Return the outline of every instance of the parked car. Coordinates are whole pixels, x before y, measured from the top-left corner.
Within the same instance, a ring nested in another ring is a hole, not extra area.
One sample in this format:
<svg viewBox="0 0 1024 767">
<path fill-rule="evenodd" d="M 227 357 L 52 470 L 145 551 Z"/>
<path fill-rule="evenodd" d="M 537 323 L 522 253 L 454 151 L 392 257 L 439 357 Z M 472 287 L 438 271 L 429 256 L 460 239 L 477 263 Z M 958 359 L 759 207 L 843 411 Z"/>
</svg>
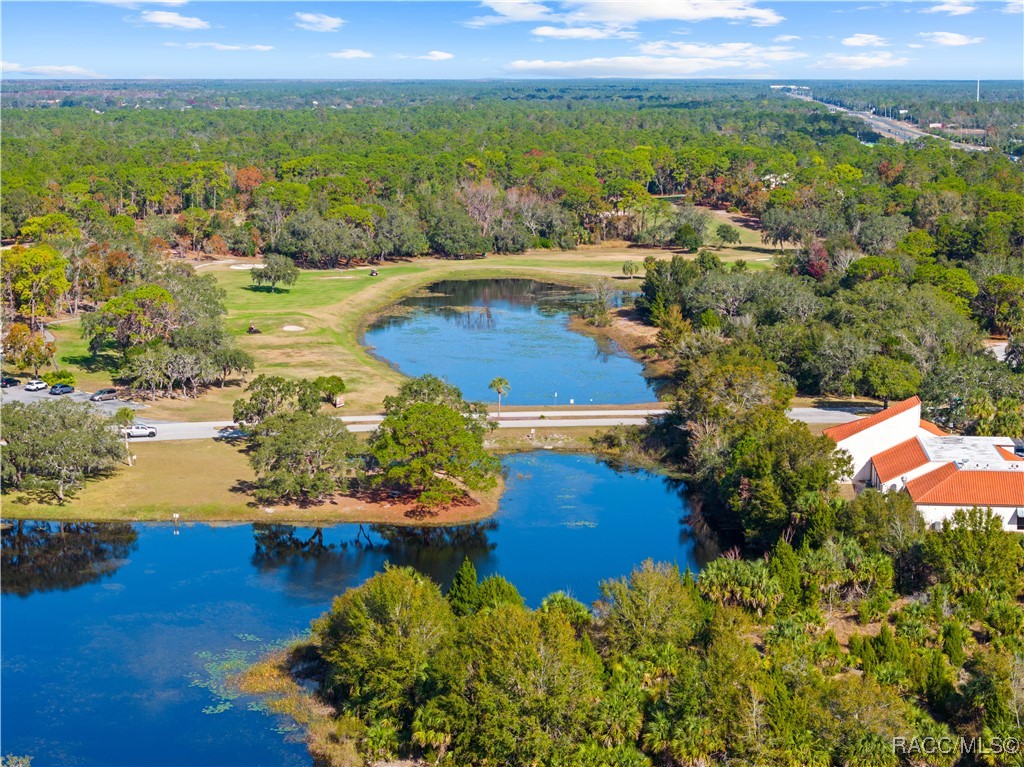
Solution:
<svg viewBox="0 0 1024 767">
<path fill-rule="evenodd" d="M 20 383 L 18 379 L 8 376 L 3 376 L 0 380 L 0 388 L 7 388 L 11 387 L 16 386 Z"/>
<path fill-rule="evenodd" d="M 141 423 L 136 422 L 127 427 L 122 428 L 121 432 L 123 436 L 130 438 L 141 437 L 156 437 L 158 431 L 155 427 Z"/>
<path fill-rule="evenodd" d="M 113 400 L 117 399 L 117 390 L 113 388 L 104 388 L 96 391 L 89 399 L 95 402 Z"/>
<path fill-rule="evenodd" d="M 62 395 L 74 392 L 74 387 L 68 384 L 56 384 L 50 388 L 49 393 L 51 395 Z"/>
<path fill-rule="evenodd" d="M 33 379 L 28 382 L 25 387 L 25 391 L 38 391 L 47 389 L 48 385 L 44 381 L 36 379 Z"/>
</svg>

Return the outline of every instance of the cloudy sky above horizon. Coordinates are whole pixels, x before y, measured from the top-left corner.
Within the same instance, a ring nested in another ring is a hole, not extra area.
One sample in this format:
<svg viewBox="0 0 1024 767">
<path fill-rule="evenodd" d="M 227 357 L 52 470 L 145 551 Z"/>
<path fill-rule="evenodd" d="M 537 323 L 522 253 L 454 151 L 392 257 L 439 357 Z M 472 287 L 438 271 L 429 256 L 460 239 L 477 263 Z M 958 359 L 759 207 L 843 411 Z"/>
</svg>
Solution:
<svg viewBox="0 0 1024 767">
<path fill-rule="evenodd" d="M 112 0 L 50 2 L 2 0 L 3 78 L 218 78 L 425 79 L 628 77 L 632 78 L 913 79 L 1024 79 L 1024 0 L 818 0 L 517 0 L 316 2 L 240 0 L 235 2 Z"/>
</svg>

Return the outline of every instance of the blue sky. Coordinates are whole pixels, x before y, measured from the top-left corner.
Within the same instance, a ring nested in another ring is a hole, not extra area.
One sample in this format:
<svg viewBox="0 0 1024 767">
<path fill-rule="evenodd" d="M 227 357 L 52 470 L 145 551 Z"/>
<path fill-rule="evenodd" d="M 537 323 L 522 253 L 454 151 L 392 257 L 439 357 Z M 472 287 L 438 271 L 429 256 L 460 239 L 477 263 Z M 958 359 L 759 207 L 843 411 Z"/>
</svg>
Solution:
<svg viewBox="0 0 1024 767">
<path fill-rule="evenodd" d="M 436 79 L 578 77 L 739 77 L 838 79 L 1024 79 L 1024 0 L 777 1 L 773 0 L 545 0 L 318 2 L 209 2 L 104 0 L 53 2 L 2 0 L 3 77 L 10 78 L 73 77 L 142 78 L 401 78 Z"/>
</svg>

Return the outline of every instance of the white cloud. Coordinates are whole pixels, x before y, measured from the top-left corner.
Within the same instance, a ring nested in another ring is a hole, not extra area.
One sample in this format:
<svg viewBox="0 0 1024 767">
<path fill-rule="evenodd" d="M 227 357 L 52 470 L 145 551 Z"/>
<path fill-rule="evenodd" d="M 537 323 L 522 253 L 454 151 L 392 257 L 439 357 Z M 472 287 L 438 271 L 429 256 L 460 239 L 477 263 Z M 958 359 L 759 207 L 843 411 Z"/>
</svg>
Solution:
<svg viewBox="0 0 1024 767">
<path fill-rule="evenodd" d="M 137 19 L 142 22 L 152 24 L 165 28 L 195 30 L 211 28 L 209 22 L 196 17 L 184 16 L 176 12 L 166 11 L 143 11 Z"/>
<path fill-rule="evenodd" d="M 541 26 L 531 30 L 533 35 L 546 38 L 580 40 L 594 40 L 616 38 L 629 39 L 634 38 L 639 34 L 633 31 L 612 26 L 604 27 L 563 27 Z"/>
<path fill-rule="evenodd" d="M 76 65 L 50 65 L 24 66 L 12 62 L 0 61 L 0 72 L 7 74 L 18 74 L 54 78 L 102 78 L 103 76 L 91 70 Z"/>
<path fill-rule="evenodd" d="M 568 0 L 563 4 L 567 11 L 566 17 L 571 21 L 633 24 L 642 22 L 669 21 L 696 22 L 715 19 L 749 22 L 758 26 L 774 25 L 785 19 L 773 9 L 759 7 L 754 0 Z"/>
<path fill-rule="evenodd" d="M 338 30 L 346 21 L 341 18 L 319 13 L 297 12 L 294 15 L 296 27 L 307 31 L 322 32 L 333 32 Z"/>
<path fill-rule="evenodd" d="M 477 27 L 516 22 L 557 22 L 572 27 L 603 26 L 630 27 L 642 22 L 670 21 L 695 22 L 716 19 L 739 22 L 747 22 L 759 26 L 773 25 L 785 20 L 777 11 L 757 5 L 757 0 L 562 0 L 557 13 L 550 5 L 532 0 L 484 0 L 482 5 L 494 12 L 489 15 L 475 17 L 466 22 L 466 26 Z"/>
<path fill-rule="evenodd" d="M 870 69 L 899 67 L 908 64 L 910 59 L 903 57 L 897 57 L 887 51 L 880 51 L 876 52 L 852 55 L 834 54 L 828 54 L 810 68 L 821 69 L 841 69 L 855 71 Z"/>
<path fill-rule="evenodd" d="M 942 46 L 962 46 L 980 43 L 986 38 L 980 37 L 972 37 L 958 33 L 950 32 L 931 32 L 929 33 L 920 33 L 919 36 L 931 43 Z"/>
<path fill-rule="evenodd" d="M 723 66 L 745 66 L 753 68 L 764 68 L 767 62 L 787 61 L 805 57 L 807 55 L 788 46 L 761 46 L 744 42 L 714 44 L 659 41 L 639 45 L 642 54 L 692 58 L 696 60 L 717 61 L 723 62 Z"/>
<path fill-rule="evenodd" d="M 915 43 L 908 43 L 906 47 L 909 48 L 913 49 L 917 49 L 924 48 L 925 46 L 921 44 Z"/>
<path fill-rule="evenodd" d="M 454 54 L 442 51 L 432 50 L 426 54 L 414 57 L 418 59 L 432 61 L 440 61 L 449 60 L 454 58 Z"/>
<path fill-rule="evenodd" d="M 549 8 L 541 3 L 530 0 L 484 0 L 481 5 L 491 10 L 493 14 L 475 17 L 466 22 L 466 26 L 478 28 L 498 24 L 517 22 L 534 22 L 547 20 L 551 18 L 553 14 Z"/>
<path fill-rule="evenodd" d="M 172 7 L 184 6 L 189 0 L 92 0 L 104 5 L 110 5 L 135 10 L 144 5 L 158 5 Z"/>
<path fill-rule="evenodd" d="M 255 51 L 264 52 L 273 50 L 274 46 L 269 45 L 255 44 L 248 45 L 244 44 L 226 44 L 214 42 L 190 42 L 184 43 L 168 42 L 163 44 L 168 47 L 180 47 L 191 49 L 207 48 L 219 51 Z"/>
<path fill-rule="evenodd" d="M 1019 13 L 1024 13 L 1024 0 L 1007 0 L 1006 4 L 1003 9 L 1003 12 L 1012 14 Z"/>
<path fill-rule="evenodd" d="M 788 35 L 780 35 L 774 38 L 773 37 L 773 42 L 780 43 L 790 42 L 802 39 L 800 36 L 796 35 L 786 34 Z"/>
<path fill-rule="evenodd" d="M 887 40 L 881 36 L 870 34 L 858 33 L 846 38 L 841 41 L 843 45 L 851 47 L 882 47 L 888 45 Z"/>
<path fill-rule="evenodd" d="M 507 68 L 514 71 L 539 75 L 586 77 L 622 77 L 673 78 L 690 76 L 711 71 L 745 66 L 743 62 L 715 59 L 649 56 L 621 56 L 617 57 L 604 57 L 565 61 L 551 60 L 517 60 L 508 64 Z"/>
<path fill-rule="evenodd" d="M 921 13 L 944 13 L 951 16 L 957 16 L 969 14 L 976 10 L 976 6 L 973 5 L 970 0 L 944 0 L 944 1 L 922 10 Z"/>
<path fill-rule="evenodd" d="M 374 58 L 373 54 L 367 51 L 359 49 L 347 49 L 334 52 L 329 52 L 326 56 L 339 59 L 363 59 Z"/>
<path fill-rule="evenodd" d="M 589 58 L 578 60 L 516 60 L 507 65 L 508 69 L 518 72 L 542 75 L 588 77 L 646 77 L 661 78 L 684 77 L 719 71 L 734 76 L 765 75 L 773 63 L 803 58 L 807 55 L 788 46 L 764 46 L 742 42 L 713 44 L 670 41 L 655 41 L 639 45 L 639 55 Z"/>
</svg>

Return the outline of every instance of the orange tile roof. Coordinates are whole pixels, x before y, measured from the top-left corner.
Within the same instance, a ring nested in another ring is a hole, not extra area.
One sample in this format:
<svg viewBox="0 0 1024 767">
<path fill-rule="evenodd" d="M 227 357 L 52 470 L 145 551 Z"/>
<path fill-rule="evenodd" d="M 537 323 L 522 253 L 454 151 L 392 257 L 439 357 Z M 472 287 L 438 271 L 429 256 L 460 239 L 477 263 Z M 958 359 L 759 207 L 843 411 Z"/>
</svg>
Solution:
<svg viewBox="0 0 1024 767">
<path fill-rule="evenodd" d="M 1013 452 L 1001 446 L 997 445 L 996 449 L 1003 458 L 1008 461 L 1024 461 L 1024 457 L 1018 456 Z"/>
<path fill-rule="evenodd" d="M 975 471 L 958 469 L 955 463 L 949 463 L 923 476 L 908 482 L 906 488 L 916 504 L 946 505 L 963 507 L 978 506 L 1024 506 L 1024 471 Z"/>
<path fill-rule="evenodd" d="M 947 432 L 946 432 L 936 425 L 924 419 L 921 419 L 920 424 L 920 428 L 936 436 L 948 436 Z"/>
<path fill-rule="evenodd" d="M 897 445 L 872 457 L 872 463 L 880 481 L 885 482 L 905 474 L 910 471 L 928 463 L 929 459 L 916 437 Z"/>
<path fill-rule="evenodd" d="M 858 420 L 825 429 L 822 434 L 830 437 L 837 443 L 863 431 L 894 416 L 907 411 L 920 404 L 920 398 L 916 396 L 893 404 L 888 408 L 872 415 Z"/>
</svg>

